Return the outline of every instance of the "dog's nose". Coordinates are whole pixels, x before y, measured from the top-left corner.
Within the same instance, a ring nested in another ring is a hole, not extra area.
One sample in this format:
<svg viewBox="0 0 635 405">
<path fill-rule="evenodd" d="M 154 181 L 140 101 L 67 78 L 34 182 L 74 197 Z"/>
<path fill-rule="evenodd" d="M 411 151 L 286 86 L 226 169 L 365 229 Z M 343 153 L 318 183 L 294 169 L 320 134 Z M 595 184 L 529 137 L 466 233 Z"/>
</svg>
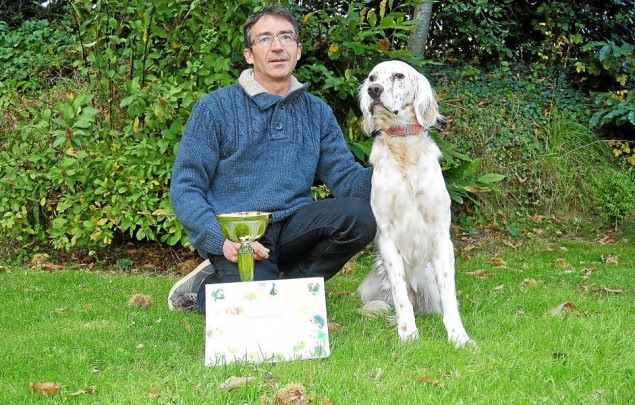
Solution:
<svg viewBox="0 0 635 405">
<path fill-rule="evenodd" d="M 380 97 L 383 92 L 383 87 L 379 84 L 373 84 L 368 87 L 368 93 L 371 98 L 371 99 L 376 100 Z"/>
</svg>

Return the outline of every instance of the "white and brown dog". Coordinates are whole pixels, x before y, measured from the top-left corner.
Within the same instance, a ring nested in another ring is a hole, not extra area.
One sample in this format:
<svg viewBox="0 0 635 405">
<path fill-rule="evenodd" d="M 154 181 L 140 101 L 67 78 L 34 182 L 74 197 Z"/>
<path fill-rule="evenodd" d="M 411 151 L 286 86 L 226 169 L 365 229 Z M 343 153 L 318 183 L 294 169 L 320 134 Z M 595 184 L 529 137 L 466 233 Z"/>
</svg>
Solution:
<svg viewBox="0 0 635 405">
<path fill-rule="evenodd" d="M 376 135 L 369 159 L 374 168 L 372 181 L 371 204 L 378 227 L 376 242 L 381 258 L 359 287 L 361 299 L 367 308 L 386 308 L 391 305 L 395 310 L 399 339 L 406 340 L 418 338 L 418 331 L 415 321 L 415 312 L 442 313 L 449 340 L 458 348 L 471 341 L 463 326 L 459 313 L 456 295 L 453 245 L 450 237 L 451 203 L 439 162 L 442 152 L 428 134 L 428 129 L 436 124 L 441 117 L 438 111 L 435 95 L 426 77 L 409 65 L 400 61 L 386 61 L 374 67 L 360 88 L 360 104 L 363 115 L 363 130 L 370 135 Z"/>
</svg>

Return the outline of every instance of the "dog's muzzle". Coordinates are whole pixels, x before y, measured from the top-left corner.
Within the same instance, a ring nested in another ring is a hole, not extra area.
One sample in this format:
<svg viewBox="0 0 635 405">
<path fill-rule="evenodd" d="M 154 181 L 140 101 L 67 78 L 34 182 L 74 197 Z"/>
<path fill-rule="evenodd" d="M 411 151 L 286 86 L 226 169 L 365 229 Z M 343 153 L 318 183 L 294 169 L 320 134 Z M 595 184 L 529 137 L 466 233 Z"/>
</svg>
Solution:
<svg viewBox="0 0 635 405">
<path fill-rule="evenodd" d="M 383 88 L 384 87 L 379 84 L 373 84 L 368 87 L 368 93 L 371 98 L 374 102 L 378 102 L 384 90 Z"/>
<path fill-rule="evenodd" d="M 384 90 L 380 84 L 373 84 L 368 87 L 367 91 L 372 101 L 369 107 L 370 112 L 373 113 L 375 109 L 375 107 L 380 106 L 384 106 L 381 100 L 381 96 Z"/>
</svg>

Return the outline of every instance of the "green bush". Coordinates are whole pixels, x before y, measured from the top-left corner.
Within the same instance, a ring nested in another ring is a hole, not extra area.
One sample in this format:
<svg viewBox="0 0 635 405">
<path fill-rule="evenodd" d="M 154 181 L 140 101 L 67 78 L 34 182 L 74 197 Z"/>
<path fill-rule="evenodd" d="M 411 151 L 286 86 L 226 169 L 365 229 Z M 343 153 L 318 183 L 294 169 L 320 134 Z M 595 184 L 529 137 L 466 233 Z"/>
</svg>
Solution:
<svg viewBox="0 0 635 405">
<path fill-rule="evenodd" d="M 611 168 L 607 168 L 599 175 L 593 177 L 594 186 L 593 193 L 593 200 L 600 215 L 604 220 L 612 224 L 617 228 L 619 222 L 628 217 L 631 213 L 635 211 L 635 176 L 632 171 L 628 172 Z"/>
<path fill-rule="evenodd" d="M 49 84 L 61 75 L 68 73 L 65 69 L 72 57 L 72 47 L 73 41 L 66 31 L 58 26 L 54 26 L 45 20 L 28 20 L 23 22 L 21 26 L 15 29 L 11 28 L 4 22 L 0 20 L 0 82 L 3 86 L 23 91 L 40 89 L 44 84 Z"/>
<path fill-rule="evenodd" d="M 0 111 L 1 161 L 0 227 L 5 238 L 20 244 L 48 244 L 57 249 L 95 251 L 123 238 L 164 242 L 170 245 L 187 245 L 186 235 L 169 207 L 168 192 L 171 168 L 182 130 L 195 99 L 209 91 L 233 83 L 244 66 L 241 24 L 263 2 L 254 0 L 231 4 L 208 1 L 187 2 L 155 1 L 148 5 L 137 0 L 116 0 L 96 3 L 86 0 L 69 2 L 66 15 L 56 25 L 46 22 L 25 22 L 21 31 L 2 31 L 6 40 L 0 64 L 11 70 L 12 79 L 1 82 L 7 91 L 0 99 L 7 108 Z M 303 57 L 296 73 L 300 80 L 310 83 L 312 92 L 325 98 L 337 114 L 352 151 L 363 164 L 367 161 L 371 140 L 360 133 L 357 88 L 372 65 L 381 59 L 401 57 L 420 67 L 424 61 L 401 49 L 412 26 L 403 10 L 385 1 L 376 9 L 362 11 L 361 2 L 352 2 L 346 13 L 340 15 L 317 10 L 306 13 L 299 7 L 295 8 L 303 17 Z M 461 168 L 471 160 L 447 142 L 442 145 L 448 162 L 455 162 L 450 184 L 454 199 L 464 199 L 473 190 L 490 188 L 497 178 L 477 176 L 474 171 Z M 47 37 L 57 46 L 53 67 L 40 62 L 48 57 Z M 19 44 L 36 63 L 29 64 L 25 58 L 14 58 L 12 44 Z M 39 88 L 40 96 L 21 100 L 24 90 Z M 62 63 L 71 69 L 65 78 L 55 77 Z M 324 198 L 329 191 L 316 184 L 315 197 Z"/>
<path fill-rule="evenodd" d="M 429 77 L 438 84 L 441 110 L 449 119 L 441 134 L 443 138 L 454 143 L 459 151 L 467 151 L 482 173 L 501 173 L 507 176 L 499 186 L 500 192 L 483 194 L 467 207 L 477 223 L 489 223 L 499 217 L 502 210 L 510 220 L 523 220 L 532 215 L 553 215 L 568 223 L 579 218 L 590 218 L 594 211 L 591 196 L 593 185 L 588 176 L 598 172 L 598 168 L 615 166 L 610 149 L 587 125 L 591 105 L 582 92 L 573 89 L 559 78 L 544 76 L 537 80 L 528 69 L 487 72 L 471 67 L 458 69 L 437 68 L 429 70 Z"/>
</svg>

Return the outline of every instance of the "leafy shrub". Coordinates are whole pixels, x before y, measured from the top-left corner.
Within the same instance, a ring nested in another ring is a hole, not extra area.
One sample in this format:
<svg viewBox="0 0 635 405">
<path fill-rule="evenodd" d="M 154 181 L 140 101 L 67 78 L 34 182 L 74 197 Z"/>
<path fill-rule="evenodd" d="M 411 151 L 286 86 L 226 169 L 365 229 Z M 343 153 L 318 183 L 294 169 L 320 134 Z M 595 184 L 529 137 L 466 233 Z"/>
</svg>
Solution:
<svg viewBox="0 0 635 405">
<path fill-rule="evenodd" d="M 619 45 L 612 42 L 594 42 L 587 45 L 586 49 L 594 53 L 595 57 L 586 64 L 580 62 L 576 67 L 581 71 L 586 72 L 593 77 L 608 77 L 608 91 L 597 91 L 593 96 L 596 109 L 590 120 L 592 126 L 601 130 L 610 138 L 635 141 L 635 91 L 635 45 L 626 43 Z M 631 159 L 631 165 L 635 166 L 635 159 Z"/>
<path fill-rule="evenodd" d="M 593 199 L 599 213 L 604 220 L 611 223 L 617 228 L 618 223 L 635 211 L 635 177 L 632 171 L 628 172 L 611 168 L 607 168 L 600 175 L 593 177 L 594 184 Z"/>
<path fill-rule="evenodd" d="M 210 90 L 233 83 L 245 64 L 239 49 L 243 49 L 241 23 L 262 2 L 255 0 L 229 4 L 209 1 L 188 2 L 156 1 L 146 6 L 135 0 L 117 0 L 95 3 L 89 0 L 69 2 L 66 16 L 57 27 L 45 22 L 36 22 L 32 31 L 4 32 L 15 43 L 23 43 L 37 62 L 29 65 L 22 59 L 1 59 L 0 64 L 25 71 L 26 85 L 17 80 L 1 82 L 7 90 L 0 101 L 9 107 L 18 101 L 22 90 L 40 87 L 43 92 L 37 100 L 26 100 L 1 112 L 2 162 L 0 208 L 0 226 L 4 236 L 21 244 L 48 243 L 55 248 L 93 250 L 107 246 L 120 237 L 164 242 L 171 245 L 188 243 L 185 234 L 170 208 L 167 195 L 172 164 L 184 124 L 195 100 Z M 362 9 L 360 2 L 352 2 L 346 13 L 335 14 L 314 10 L 305 14 L 303 22 L 303 59 L 297 70 L 298 79 L 310 83 L 313 92 L 326 98 L 338 116 L 353 152 L 361 162 L 366 163 L 371 141 L 360 133 L 356 94 L 358 85 L 372 65 L 380 59 L 400 57 L 421 68 L 423 61 L 402 49 L 411 26 L 404 11 L 385 1 L 376 9 Z M 448 162 L 455 162 L 453 174 L 458 180 L 449 187 L 456 189 L 455 198 L 465 198 L 472 189 L 490 187 L 492 178 L 476 178 L 475 171 L 461 168 L 469 166 L 471 160 L 447 142 L 442 145 Z M 38 57 L 47 57 L 44 37 L 52 38 L 61 62 L 73 69 L 70 80 L 40 81 L 47 77 L 55 78 L 56 71 L 38 63 Z M 318 199 L 325 197 L 329 191 L 318 185 L 313 191 Z M 55 38 L 65 38 L 66 48 Z M 13 52 L 5 46 L 6 56 Z M 30 39 L 20 42 L 22 35 Z"/>
<path fill-rule="evenodd" d="M 574 90 L 559 78 L 544 76 L 536 79 L 528 69 L 507 72 L 497 71 L 488 73 L 473 67 L 468 69 L 433 68 L 427 74 L 437 85 L 442 113 L 450 118 L 441 133 L 443 138 L 452 142 L 459 151 L 468 151 L 473 162 L 469 166 L 477 166 L 480 173 L 501 173 L 506 175 L 498 193 L 481 194 L 477 200 L 467 205 L 479 218 L 474 221 L 488 223 L 498 216 L 503 206 L 510 219 L 536 214 L 556 215 L 566 222 L 579 216 L 588 217 L 593 213 L 591 195 L 593 185 L 588 178 L 589 173 L 596 173 L 599 167 L 614 166 L 609 148 L 586 125 L 590 104 L 582 92 Z M 462 80 L 456 80 L 462 74 Z"/>
<path fill-rule="evenodd" d="M 20 90 L 34 90 L 39 89 L 50 80 L 65 73 L 65 66 L 70 63 L 69 52 L 73 41 L 64 31 L 52 25 L 46 20 L 27 20 L 18 29 L 13 29 L 1 20 L 0 23 L 0 80 L 5 86 Z"/>
</svg>

